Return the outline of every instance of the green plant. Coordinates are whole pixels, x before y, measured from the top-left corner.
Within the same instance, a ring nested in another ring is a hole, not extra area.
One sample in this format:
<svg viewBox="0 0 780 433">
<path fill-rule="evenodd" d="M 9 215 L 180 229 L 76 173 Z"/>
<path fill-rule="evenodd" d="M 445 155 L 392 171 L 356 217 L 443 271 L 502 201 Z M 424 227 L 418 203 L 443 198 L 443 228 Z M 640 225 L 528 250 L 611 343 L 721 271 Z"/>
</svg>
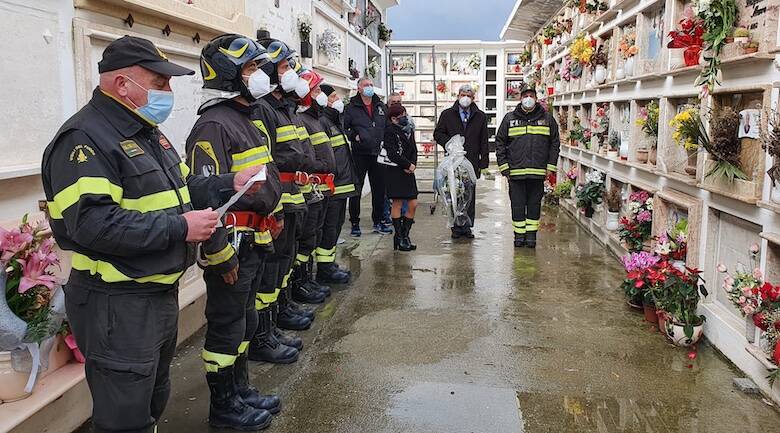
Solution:
<svg viewBox="0 0 780 433">
<path fill-rule="evenodd" d="M 552 25 L 547 25 L 543 30 L 543 34 L 544 38 L 551 39 L 558 35 L 557 34 L 555 27 Z"/>
<path fill-rule="evenodd" d="M 747 175 L 740 169 L 741 140 L 738 136 L 739 116 L 730 106 L 725 106 L 712 113 L 710 123 L 710 133 L 708 133 L 699 115 L 698 122 L 700 133 L 699 143 L 713 158 L 715 162 L 715 167 L 706 173 L 705 177 L 713 176 L 724 177 L 732 182 L 736 179 L 747 179 Z"/>
<path fill-rule="evenodd" d="M 604 193 L 605 187 L 603 180 L 603 175 L 597 171 L 593 171 L 586 175 L 587 182 L 584 184 L 578 187 L 576 194 L 578 208 L 587 210 L 592 209 L 597 205 L 602 203 L 602 198 Z"/>
<path fill-rule="evenodd" d="M 378 38 L 381 40 L 386 42 L 390 40 L 392 36 L 393 30 L 386 26 L 384 22 L 380 22 L 378 28 Z"/>
<path fill-rule="evenodd" d="M 620 147 L 621 143 L 620 134 L 616 131 L 612 131 L 609 135 L 608 143 L 610 151 L 618 151 Z"/>
<path fill-rule="evenodd" d="M 750 33 L 748 29 L 744 27 L 736 27 L 733 33 L 733 37 L 750 37 Z"/>
<path fill-rule="evenodd" d="M 553 190 L 553 195 L 559 198 L 567 197 L 570 196 L 574 183 L 570 180 L 566 180 L 556 184 L 555 188 Z"/>
<path fill-rule="evenodd" d="M 615 213 L 620 211 L 622 204 L 622 194 L 617 188 L 613 188 L 604 194 L 604 201 L 609 211 Z"/>
<path fill-rule="evenodd" d="M 642 131 L 646 134 L 653 137 L 658 137 L 659 106 L 657 102 L 653 100 L 648 103 L 645 107 L 640 108 L 639 115 L 635 123 L 642 128 Z"/>
<path fill-rule="evenodd" d="M 705 86 L 707 92 L 711 92 L 716 84 L 720 84 L 717 76 L 720 69 L 720 59 L 726 38 L 732 33 L 733 26 L 737 19 L 737 6 L 735 0 L 695 0 L 694 5 L 698 15 L 704 22 L 705 31 L 703 38 L 705 45 L 704 49 L 711 52 L 712 56 L 704 57 L 707 64 L 699 75 L 696 84 Z"/>
<path fill-rule="evenodd" d="M 698 314 L 697 309 L 700 298 L 708 294 L 699 270 L 687 268 L 683 270 L 679 269 L 666 259 L 662 259 L 649 273 L 648 279 L 651 283 L 648 292 L 657 307 L 670 315 L 674 323 L 683 326 L 685 335 L 689 338 L 693 337 L 694 327 L 704 323 L 705 317 Z"/>
<path fill-rule="evenodd" d="M 310 37 L 312 28 L 311 18 L 307 15 L 301 14 L 297 19 L 298 28 L 300 36 L 302 41 L 310 41 Z"/>
</svg>

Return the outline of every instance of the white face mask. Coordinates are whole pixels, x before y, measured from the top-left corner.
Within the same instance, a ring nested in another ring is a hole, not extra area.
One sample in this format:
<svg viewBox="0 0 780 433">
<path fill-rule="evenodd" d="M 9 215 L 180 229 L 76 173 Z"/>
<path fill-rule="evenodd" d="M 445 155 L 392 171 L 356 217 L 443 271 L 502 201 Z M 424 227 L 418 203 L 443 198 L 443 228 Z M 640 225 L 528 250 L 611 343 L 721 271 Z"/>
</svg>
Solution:
<svg viewBox="0 0 780 433">
<path fill-rule="evenodd" d="M 471 97 L 467 96 L 464 96 L 459 99 L 459 103 L 461 107 L 466 108 L 470 107 L 470 106 L 472 103 L 473 102 Z"/>
<path fill-rule="evenodd" d="M 318 104 L 322 107 L 326 107 L 328 102 L 328 98 L 325 94 L 321 92 L 315 99 Z"/>
<path fill-rule="evenodd" d="M 343 113 L 344 109 L 344 104 L 342 100 L 340 99 L 332 103 L 332 108 L 336 110 L 339 113 Z"/>
<path fill-rule="evenodd" d="M 254 98 L 260 98 L 272 92 L 270 81 L 270 77 L 261 70 L 257 70 L 249 76 L 247 78 L 247 87 L 250 92 Z"/>
<path fill-rule="evenodd" d="M 536 104 L 536 102 L 533 97 L 527 96 L 522 99 L 521 103 L 524 109 L 529 110 L 531 110 Z"/>
<path fill-rule="evenodd" d="M 309 84 L 308 82 L 304 80 L 299 78 L 298 81 L 295 86 L 295 91 L 296 95 L 300 98 L 304 98 L 310 91 Z"/>
<path fill-rule="evenodd" d="M 298 75 L 291 68 L 281 76 L 280 81 L 281 86 L 284 92 L 288 92 L 293 91 L 298 83 L 299 79 Z"/>
</svg>

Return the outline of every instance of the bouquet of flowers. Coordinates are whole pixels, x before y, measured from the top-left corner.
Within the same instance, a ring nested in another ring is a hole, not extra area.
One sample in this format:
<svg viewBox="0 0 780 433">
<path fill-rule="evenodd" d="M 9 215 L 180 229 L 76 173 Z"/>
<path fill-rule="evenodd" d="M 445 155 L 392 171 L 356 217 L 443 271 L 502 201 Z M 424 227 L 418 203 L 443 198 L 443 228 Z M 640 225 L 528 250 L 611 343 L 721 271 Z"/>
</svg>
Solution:
<svg viewBox="0 0 780 433">
<path fill-rule="evenodd" d="M 640 108 L 636 122 L 635 120 L 636 125 L 641 127 L 643 132 L 649 136 L 658 138 L 659 107 L 657 101 L 651 101 L 645 106 Z"/>
<path fill-rule="evenodd" d="M 442 94 L 447 93 L 448 89 L 446 82 L 442 81 L 438 81 L 436 85 L 436 88 L 437 92 Z"/>
<path fill-rule="evenodd" d="M 571 60 L 569 56 L 568 56 L 563 59 L 562 64 L 560 71 L 561 79 L 568 82 L 572 79 L 572 77 L 570 68 Z"/>
<path fill-rule="evenodd" d="M 575 60 L 582 65 L 585 65 L 589 64 L 594 53 L 594 49 L 589 39 L 584 34 L 580 34 L 572 43 L 570 47 L 570 56 Z"/>
<path fill-rule="evenodd" d="M 625 242 L 627 249 L 631 252 L 637 252 L 642 250 L 645 242 L 650 239 L 652 228 L 652 220 L 653 200 L 649 193 L 645 191 L 638 191 L 630 194 L 628 207 L 629 211 L 628 215 L 621 217 L 618 234 L 622 242 Z"/>
<path fill-rule="evenodd" d="M 701 50 L 704 43 L 703 35 L 705 31 L 703 21 L 694 14 L 692 8 L 687 7 L 684 12 L 683 18 L 679 21 L 679 30 L 674 30 L 669 33 L 670 40 L 667 47 L 674 49 L 686 49 L 683 53 L 686 66 L 698 65 Z"/>
<path fill-rule="evenodd" d="M 574 167 L 573 167 L 568 170 L 566 174 L 567 177 L 572 183 L 575 182 L 578 176 L 577 169 Z"/>
<path fill-rule="evenodd" d="M 608 57 L 607 53 L 604 48 L 604 43 L 597 48 L 596 53 L 592 56 L 591 61 L 591 65 L 594 69 L 599 65 L 607 67 L 608 62 Z"/>
<path fill-rule="evenodd" d="M 636 30 L 632 27 L 627 27 L 624 32 L 619 42 L 619 51 L 623 59 L 627 59 L 635 55 L 639 52 L 639 48 L 636 44 Z"/>
<path fill-rule="evenodd" d="M 570 132 L 569 137 L 571 141 L 573 141 L 574 145 L 577 146 L 584 142 L 585 138 L 584 133 L 584 129 L 582 125 L 579 117 L 575 116 L 573 120 L 573 126 Z"/>
<path fill-rule="evenodd" d="M 701 133 L 703 129 L 700 128 L 701 121 L 699 111 L 697 107 L 689 107 L 679 113 L 671 120 L 669 124 L 673 129 L 672 137 L 675 142 L 689 151 L 698 150 L 701 137 Z"/>
<path fill-rule="evenodd" d="M 520 63 L 524 66 L 530 64 L 532 59 L 532 53 L 530 49 L 527 49 L 520 53 L 519 58 Z"/>
<path fill-rule="evenodd" d="M 671 232 L 664 233 L 657 237 L 656 241 L 655 253 L 670 260 L 679 261 L 686 261 L 687 252 L 688 219 L 683 219 L 675 225 Z"/>
<path fill-rule="evenodd" d="M 757 244 L 753 244 L 750 249 L 751 270 L 745 269 L 747 268 L 739 263 L 733 274 L 728 271 L 727 267 L 723 264 L 717 264 L 718 272 L 725 274 L 722 288 L 727 292 L 729 299 L 736 308 L 741 312 L 743 316 L 749 316 L 758 312 L 762 297 L 760 290 L 762 286 L 763 275 L 758 267 L 758 257 L 759 247 Z M 762 322 L 763 316 L 759 316 L 757 325 L 760 329 L 765 329 Z M 768 300 L 772 298 L 771 288 L 763 293 Z M 766 287 L 771 287 L 771 284 Z"/>
<path fill-rule="evenodd" d="M 585 12 L 594 14 L 602 11 L 606 11 L 608 8 L 607 2 L 603 2 L 599 0 L 585 0 Z"/>
<path fill-rule="evenodd" d="M 588 217 L 592 216 L 595 206 L 601 203 L 605 187 L 603 173 L 597 170 L 593 170 L 586 174 L 586 183 L 578 187 L 576 194 L 578 208 L 582 209 Z"/>
</svg>

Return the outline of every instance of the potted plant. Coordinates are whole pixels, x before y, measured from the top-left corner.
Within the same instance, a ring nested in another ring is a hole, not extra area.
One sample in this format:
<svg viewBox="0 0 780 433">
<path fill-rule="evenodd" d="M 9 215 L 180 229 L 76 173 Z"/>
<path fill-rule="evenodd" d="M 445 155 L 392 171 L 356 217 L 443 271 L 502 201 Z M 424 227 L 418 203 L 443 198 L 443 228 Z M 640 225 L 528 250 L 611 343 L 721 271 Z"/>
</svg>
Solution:
<svg viewBox="0 0 780 433">
<path fill-rule="evenodd" d="M 618 189 L 613 188 L 604 195 L 604 201 L 607 207 L 607 213 L 606 228 L 610 231 L 615 231 L 619 229 L 620 212 L 622 204 L 622 194 Z"/>
<path fill-rule="evenodd" d="M 657 306 L 665 312 L 665 334 L 675 345 L 686 347 L 695 344 L 703 334 L 703 324 L 706 318 L 697 312 L 698 304 L 701 297 L 708 295 L 699 269 L 687 268 L 682 271 L 663 258 L 647 273 L 650 284 L 649 292 L 655 301 Z"/>
<path fill-rule="evenodd" d="M 756 40 L 752 40 L 746 44 L 743 49 L 744 53 L 746 54 L 750 54 L 755 53 L 759 50 L 759 44 Z"/>
<path fill-rule="evenodd" d="M 733 32 L 732 41 L 741 44 L 747 44 L 750 40 L 751 34 L 749 30 L 745 27 L 736 27 Z"/>
<path fill-rule="evenodd" d="M 658 134 L 659 108 L 658 104 L 654 99 L 639 109 L 638 117 L 635 121 L 636 125 L 640 126 L 644 134 L 651 142 L 650 146 L 641 146 L 637 151 L 637 160 L 641 163 L 649 162 L 654 165 L 656 161 Z"/>
<path fill-rule="evenodd" d="M 700 144 L 702 135 L 701 120 L 698 108 L 694 106 L 690 106 L 680 112 L 669 122 L 672 129 L 672 138 L 674 142 L 685 149 L 688 154 L 688 164 L 685 170 L 688 175 L 696 175 L 696 157 Z"/>
<path fill-rule="evenodd" d="M 312 26 L 311 18 L 308 15 L 300 14 L 297 20 L 298 24 L 298 29 L 301 40 L 301 48 L 300 53 L 301 57 L 306 58 L 311 58 L 313 54 L 313 47 L 310 41 Z"/>
<path fill-rule="evenodd" d="M 380 43 L 380 47 L 384 47 L 386 43 L 390 41 L 392 36 L 392 29 L 386 26 L 384 22 L 380 22 L 378 28 L 378 36 Z"/>
<path fill-rule="evenodd" d="M 642 309 L 645 295 L 648 286 L 647 271 L 654 266 L 661 259 L 652 253 L 641 251 L 643 252 L 633 252 L 621 259 L 627 274 L 623 282 L 622 287 L 628 299 L 628 305 L 634 308 Z"/>
<path fill-rule="evenodd" d="M 609 135 L 608 146 L 607 157 L 616 159 L 618 156 L 621 144 L 620 136 L 617 131 L 611 131 Z"/>
<path fill-rule="evenodd" d="M 635 252 L 642 251 L 646 242 L 650 239 L 652 228 L 652 220 L 653 200 L 649 193 L 645 191 L 636 191 L 629 196 L 628 209 L 628 214 L 624 216 L 620 219 L 620 225 L 618 233 L 620 239 L 626 246 L 629 252 Z"/>
<path fill-rule="evenodd" d="M 586 183 L 578 187 L 576 195 L 577 199 L 577 207 L 581 209 L 587 218 L 591 218 L 593 215 L 595 210 L 595 206 L 601 204 L 603 193 L 605 188 L 603 175 L 599 170 L 594 170 L 586 174 Z"/>
</svg>

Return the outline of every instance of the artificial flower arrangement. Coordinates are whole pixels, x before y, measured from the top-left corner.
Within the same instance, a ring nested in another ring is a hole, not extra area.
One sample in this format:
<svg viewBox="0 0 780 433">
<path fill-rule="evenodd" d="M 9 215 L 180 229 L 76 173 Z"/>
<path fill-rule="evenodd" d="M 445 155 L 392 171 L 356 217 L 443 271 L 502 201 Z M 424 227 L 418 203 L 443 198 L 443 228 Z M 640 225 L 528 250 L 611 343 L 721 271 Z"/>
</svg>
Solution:
<svg viewBox="0 0 780 433">
<path fill-rule="evenodd" d="M 586 174 L 586 180 L 585 184 L 578 186 L 576 193 L 577 203 L 577 207 L 581 209 L 588 218 L 592 217 L 595 210 L 595 206 L 601 204 L 603 195 L 605 189 L 604 174 L 597 170 L 593 170 Z"/>
<path fill-rule="evenodd" d="M 769 129 L 762 131 L 762 146 L 765 151 L 767 151 L 772 158 L 772 166 L 767 170 L 767 174 L 771 180 L 774 187 L 780 184 L 780 113 L 773 111 L 769 117 Z"/>
<path fill-rule="evenodd" d="M 570 56 L 581 65 L 587 65 L 589 64 L 594 53 L 594 49 L 591 43 L 590 38 L 583 34 L 580 34 L 575 38 L 570 47 Z"/>
<path fill-rule="evenodd" d="M 341 57 L 342 51 L 342 42 L 340 37 L 332 29 L 328 28 L 323 31 L 323 33 L 319 35 L 317 44 L 318 50 L 326 56 L 330 62 L 335 62 Z"/>
<path fill-rule="evenodd" d="M 578 116 L 575 116 L 573 120 L 573 126 L 571 130 L 569 136 L 571 142 L 573 146 L 578 147 L 584 142 L 585 138 L 584 131 L 585 131 Z"/>
<path fill-rule="evenodd" d="M 559 35 L 557 29 L 551 24 L 543 28 L 542 36 L 543 36 L 542 40 L 545 45 L 551 45 L 555 37 Z"/>
<path fill-rule="evenodd" d="M 446 94 L 448 90 L 448 88 L 446 82 L 441 80 L 437 82 L 436 87 L 437 92 L 441 94 Z"/>
<path fill-rule="evenodd" d="M 676 262 L 684 262 L 687 256 L 688 228 L 688 220 L 683 218 L 674 226 L 670 232 L 664 232 L 656 238 L 656 244 L 654 252 L 660 256 Z"/>
<path fill-rule="evenodd" d="M 608 5 L 606 1 L 596 0 L 585 0 L 585 12 L 593 14 L 597 14 L 598 12 L 602 12 L 608 10 Z"/>
<path fill-rule="evenodd" d="M 760 250 L 758 244 L 752 244 L 749 250 L 750 264 L 749 268 L 741 264 L 737 265 L 733 273 L 730 273 L 726 265 L 722 264 L 717 264 L 717 271 L 725 275 L 722 286 L 728 295 L 729 299 L 732 303 L 740 312 L 743 316 L 748 317 L 758 312 L 761 301 L 759 290 L 763 283 L 763 276 L 758 266 L 758 254 Z M 763 329 L 762 318 L 759 316 L 757 326 Z"/>
<path fill-rule="evenodd" d="M 658 135 L 659 107 L 657 102 L 653 100 L 639 109 L 638 115 L 635 124 L 641 127 L 644 134 L 657 139 Z"/>
<path fill-rule="evenodd" d="M 609 103 L 605 102 L 598 104 L 598 105 L 595 111 L 595 118 L 592 119 L 591 124 L 591 133 L 596 135 L 599 146 L 604 145 L 607 141 L 609 133 Z"/>
<path fill-rule="evenodd" d="M 624 242 L 629 252 L 637 252 L 642 251 L 645 242 L 650 239 L 652 231 L 652 222 L 653 200 L 648 192 L 639 190 L 633 193 L 629 196 L 628 209 L 628 214 L 620 218 L 618 234 L 621 241 Z"/>
<path fill-rule="evenodd" d="M 741 161 L 742 141 L 739 136 L 740 115 L 728 106 L 723 106 L 712 112 L 710 123 L 710 133 L 707 132 L 700 120 L 701 138 L 701 145 L 712 157 L 715 163 L 714 167 L 706 173 L 705 177 L 713 176 L 726 178 L 730 183 L 737 179 L 747 180 L 747 176 L 741 168 Z"/>
<path fill-rule="evenodd" d="M 608 63 L 608 57 L 604 43 L 597 48 L 596 53 L 592 57 L 590 63 L 591 67 L 595 70 L 597 66 L 602 66 L 606 67 Z"/>
<path fill-rule="evenodd" d="M 302 41 L 309 41 L 312 29 L 313 28 L 311 18 L 309 15 L 304 14 L 300 14 L 297 19 L 298 30 Z"/>
<path fill-rule="evenodd" d="M 575 167 L 571 167 L 566 173 L 566 175 L 567 179 L 571 181 L 573 183 L 575 182 L 578 176 L 578 171 Z"/>
<path fill-rule="evenodd" d="M 686 66 L 691 66 L 698 65 L 700 55 L 704 41 L 703 37 L 705 30 L 703 21 L 695 15 L 691 7 L 686 7 L 683 16 L 678 25 L 679 29 L 669 32 L 670 40 L 666 47 L 673 49 L 684 49 L 683 56 Z"/>
<path fill-rule="evenodd" d="M 525 50 L 521 52 L 518 58 L 518 59 L 521 64 L 521 65 L 525 66 L 530 64 L 532 59 L 532 53 L 530 49 L 525 49 Z"/>
<path fill-rule="evenodd" d="M 627 59 L 634 56 L 639 52 L 639 48 L 636 44 L 636 31 L 633 25 L 625 28 L 621 38 L 619 42 L 618 48 L 622 58 Z"/>
<path fill-rule="evenodd" d="M 700 94 L 703 100 L 713 90 L 715 85 L 719 84 L 718 75 L 720 68 L 722 50 L 726 43 L 726 39 L 732 34 L 732 30 L 738 19 L 738 12 L 736 0 L 693 0 L 693 12 L 703 21 L 704 32 L 702 36 L 704 43 L 704 50 L 711 55 L 705 57 L 706 64 L 695 83 L 702 86 Z"/>
<path fill-rule="evenodd" d="M 389 42 L 392 36 L 393 30 L 386 26 L 385 22 L 380 22 L 378 28 L 378 39 L 386 42 Z"/>
<path fill-rule="evenodd" d="M 669 123 L 673 130 L 672 137 L 675 143 L 681 146 L 688 151 L 694 151 L 698 149 L 700 144 L 701 136 L 702 131 L 700 127 L 701 121 L 699 110 L 696 106 L 689 106 L 677 114 Z"/>
</svg>

